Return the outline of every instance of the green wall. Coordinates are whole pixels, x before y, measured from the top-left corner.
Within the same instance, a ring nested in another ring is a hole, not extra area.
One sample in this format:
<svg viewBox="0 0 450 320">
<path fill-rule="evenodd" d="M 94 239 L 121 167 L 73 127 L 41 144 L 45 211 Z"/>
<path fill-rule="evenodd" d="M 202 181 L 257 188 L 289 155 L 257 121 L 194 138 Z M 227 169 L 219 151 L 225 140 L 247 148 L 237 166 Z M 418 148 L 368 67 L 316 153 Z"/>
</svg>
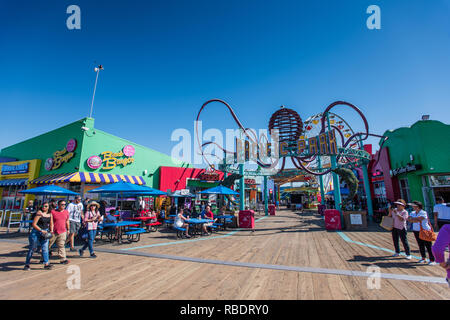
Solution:
<svg viewBox="0 0 450 320">
<path fill-rule="evenodd" d="M 407 164 L 421 164 L 423 169 L 412 172 L 398 175 L 398 179 L 407 178 L 410 189 L 411 200 L 417 200 L 424 202 L 422 190 L 422 176 L 442 174 L 450 172 L 450 145 L 449 141 L 450 133 L 450 126 L 439 121 L 431 120 L 417 121 L 410 127 L 404 127 L 391 131 L 386 131 L 383 135 L 389 137 L 383 147 L 389 147 L 389 153 L 391 161 L 391 168 L 394 169 L 407 166 Z M 409 159 L 411 154 L 414 160 Z"/>
<path fill-rule="evenodd" d="M 42 162 L 39 176 L 59 173 L 88 172 L 131 175 L 142 176 L 148 186 L 159 188 L 159 166 L 191 166 L 188 164 L 179 162 L 169 156 L 97 129 L 94 126 L 94 119 L 90 118 L 85 118 L 60 128 L 19 143 L 9 147 L 3 148 L 0 153 L 0 157 L 12 157 L 21 160 L 38 159 L 42 159 Z M 100 156 L 103 151 L 119 152 L 127 145 L 132 145 L 135 149 L 134 162 L 129 164 L 124 167 L 119 165 L 110 170 L 105 170 L 101 168 L 93 170 L 87 166 L 86 161 L 90 156 L 96 155 Z M 77 141 L 77 146 L 74 157 L 68 163 L 64 163 L 61 167 L 55 170 L 47 171 L 45 168 L 45 160 L 52 157 L 55 151 L 64 149 L 68 141 L 74 137 Z M 90 128 L 86 131 L 81 129 L 83 127 Z M 148 171 L 144 176 L 144 170 Z"/>
<path fill-rule="evenodd" d="M 93 122 L 90 130 L 85 133 L 81 161 L 80 170 L 86 172 L 117 174 L 123 174 L 141 176 L 145 179 L 147 185 L 155 188 L 159 188 L 159 166 L 180 166 L 185 163 L 178 162 L 170 156 L 164 154 L 132 142 L 128 140 L 117 137 L 103 131 L 93 128 Z M 118 152 L 122 150 L 125 145 L 132 145 L 135 149 L 134 162 L 124 166 L 118 165 L 114 168 L 109 170 L 105 170 L 101 168 L 95 170 L 91 169 L 87 166 L 86 160 L 93 155 L 97 155 L 102 158 L 101 153 L 105 151 Z M 144 176 L 144 170 L 147 170 L 147 174 Z"/>
</svg>

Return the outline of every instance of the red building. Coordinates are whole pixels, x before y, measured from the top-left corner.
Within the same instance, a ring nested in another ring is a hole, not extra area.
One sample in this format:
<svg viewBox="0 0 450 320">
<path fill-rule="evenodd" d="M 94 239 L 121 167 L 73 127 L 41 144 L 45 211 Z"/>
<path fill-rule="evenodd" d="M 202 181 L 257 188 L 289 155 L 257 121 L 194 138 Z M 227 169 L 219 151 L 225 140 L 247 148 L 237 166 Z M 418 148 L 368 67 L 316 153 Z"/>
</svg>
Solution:
<svg viewBox="0 0 450 320">
<path fill-rule="evenodd" d="M 219 181 L 223 179 L 224 173 L 220 171 L 208 171 L 204 169 L 176 167 L 170 167 L 160 166 L 160 190 L 165 191 L 169 190 L 173 192 L 177 190 L 189 189 L 191 193 L 213 187 L 217 186 Z"/>
</svg>

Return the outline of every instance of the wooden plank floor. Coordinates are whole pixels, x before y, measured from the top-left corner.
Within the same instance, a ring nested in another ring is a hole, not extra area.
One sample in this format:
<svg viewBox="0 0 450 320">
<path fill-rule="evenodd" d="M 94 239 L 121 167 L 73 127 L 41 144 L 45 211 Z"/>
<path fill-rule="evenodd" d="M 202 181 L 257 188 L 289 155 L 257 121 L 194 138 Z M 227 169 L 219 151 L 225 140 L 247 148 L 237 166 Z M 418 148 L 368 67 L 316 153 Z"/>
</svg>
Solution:
<svg viewBox="0 0 450 320">
<path fill-rule="evenodd" d="M 325 231 L 323 221 L 316 213 L 306 212 L 300 215 L 288 210 L 279 210 L 276 216 L 266 217 L 257 221 L 255 232 L 230 229 L 209 236 L 184 241 L 176 240 L 173 233 L 163 230 L 159 232 L 144 234 L 138 243 L 119 245 L 97 242 L 97 259 L 81 258 L 73 253 L 67 253 L 71 261 L 69 266 L 59 265 L 57 260 L 52 260 L 55 264 L 54 270 L 46 271 L 34 258 L 31 271 L 23 271 L 27 240 L 24 236 L 11 238 L 17 242 L 5 242 L 4 228 L 0 230 L 0 299 L 228 299 L 386 299 L 450 299 L 450 290 L 446 284 L 381 278 L 380 289 L 368 289 L 367 278 L 336 273 L 331 274 L 267 269 L 256 264 L 366 272 L 369 266 L 378 266 L 381 272 L 389 274 L 445 278 L 445 272 L 438 266 L 419 265 L 415 259 L 409 261 L 401 257 L 393 258 L 389 252 L 345 241 L 338 233 Z M 372 226 L 367 232 L 343 232 L 350 240 L 393 250 L 391 234 Z M 68 289 L 66 283 L 71 274 L 66 273 L 71 265 L 79 266 L 81 274 L 81 289 Z M 411 232 L 408 239 L 414 256 L 419 256 L 418 247 Z M 219 261 L 245 263 L 246 266 L 221 265 Z M 201 259 L 197 262 L 181 261 L 177 257 Z M 131 255 L 140 253 L 151 255 L 164 255 L 168 258 Z M 130 255 L 103 252 L 113 249 Z M 216 260 L 206 264 L 204 259 Z"/>
</svg>

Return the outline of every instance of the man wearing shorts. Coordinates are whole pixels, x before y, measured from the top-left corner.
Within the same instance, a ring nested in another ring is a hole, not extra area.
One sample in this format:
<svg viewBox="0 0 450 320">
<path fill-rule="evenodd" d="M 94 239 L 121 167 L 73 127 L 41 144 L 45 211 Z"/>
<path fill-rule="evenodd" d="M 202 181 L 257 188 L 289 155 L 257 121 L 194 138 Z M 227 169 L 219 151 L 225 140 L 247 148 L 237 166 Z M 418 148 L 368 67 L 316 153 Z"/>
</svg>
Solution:
<svg viewBox="0 0 450 320">
<path fill-rule="evenodd" d="M 70 203 L 67 209 L 69 213 L 69 221 L 70 225 L 69 230 L 69 236 L 67 240 L 69 242 L 70 240 L 70 251 L 72 252 L 76 251 L 74 247 L 74 239 L 76 234 L 78 233 L 81 226 L 81 221 L 83 210 L 83 205 L 81 202 L 81 198 L 78 196 L 76 196 L 74 202 Z"/>
<path fill-rule="evenodd" d="M 445 200 L 441 197 L 437 197 L 436 199 L 436 203 L 437 203 L 434 207 L 433 211 L 434 213 L 434 226 L 435 230 L 441 229 L 444 225 L 449 224 L 450 224 L 450 206 L 443 201 Z"/>
</svg>

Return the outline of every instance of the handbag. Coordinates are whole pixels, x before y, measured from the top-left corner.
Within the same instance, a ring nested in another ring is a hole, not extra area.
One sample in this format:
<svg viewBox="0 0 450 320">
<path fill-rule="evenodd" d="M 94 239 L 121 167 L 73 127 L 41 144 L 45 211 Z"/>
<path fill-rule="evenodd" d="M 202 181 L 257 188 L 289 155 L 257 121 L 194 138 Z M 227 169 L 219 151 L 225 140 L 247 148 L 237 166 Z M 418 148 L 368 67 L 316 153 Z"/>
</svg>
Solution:
<svg viewBox="0 0 450 320">
<path fill-rule="evenodd" d="M 420 222 L 420 226 L 419 239 L 424 240 L 422 241 L 427 241 L 431 242 L 436 241 L 437 237 L 437 236 L 434 232 L 432 227 L 430 223 L 428 222 L 429 227 L 430 225 L 431 230 L 427 230 L 423 229 L 422 224 L 422 222 Z"/>
<path fill-rule="evenodd" d="M 388 231 L 392 231 L 394 223 L 393 220 L 393 218 L 389 216 L 383 216 L 380 225 L 383 228 Z"/>
</svg>

